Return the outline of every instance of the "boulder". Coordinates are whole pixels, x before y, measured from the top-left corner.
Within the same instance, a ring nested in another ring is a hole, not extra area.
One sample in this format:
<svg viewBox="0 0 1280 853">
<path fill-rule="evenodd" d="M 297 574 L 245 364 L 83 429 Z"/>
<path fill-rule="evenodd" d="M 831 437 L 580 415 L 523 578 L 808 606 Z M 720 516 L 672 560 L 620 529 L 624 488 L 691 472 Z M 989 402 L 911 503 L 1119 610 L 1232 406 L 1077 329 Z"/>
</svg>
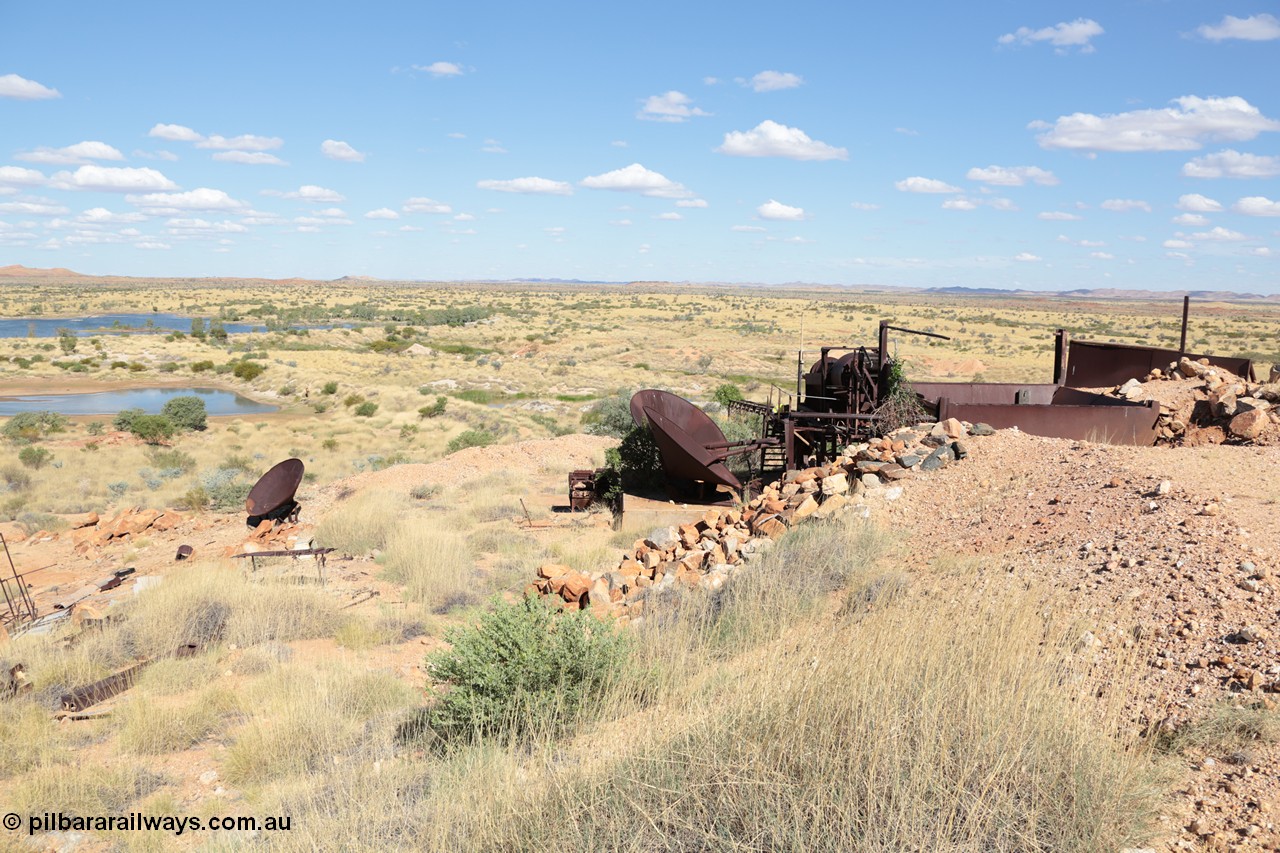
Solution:
<svg viewBox="0 0 1280 853">
<path fill-rule="evenodd" d="M 806 518 L 816 512 L 819 508 L 819 504 L 811 494 L 796 508 L 792 518 L 799 520 Z"/>
<path fill-rule="evenodd" d="M 1258 409 L 1253 409 L 1239 414 L 1233 417 L 1229 424 L 1228 429 L 1233 436 L 1248 440 L 1256 439 L 1262 432 L 1268 423 L 1266 412 Z"/>
<path fill-rule="evenodd" d="M 100 519 L 98 513 L 91 511 L 83 514 L 68 516 L 67 520 L 70 529 L 75 530 L 96 525 Z"/>
<path fill-rule="evenodd" d="M 833 495 L 846 493 L 849 489 L 848 479 L 845 473 L 841 471 L 842 472 L 830 474 L 823 479 L 821 488 L 822 494 L 829 496 Z"/>
</svg>

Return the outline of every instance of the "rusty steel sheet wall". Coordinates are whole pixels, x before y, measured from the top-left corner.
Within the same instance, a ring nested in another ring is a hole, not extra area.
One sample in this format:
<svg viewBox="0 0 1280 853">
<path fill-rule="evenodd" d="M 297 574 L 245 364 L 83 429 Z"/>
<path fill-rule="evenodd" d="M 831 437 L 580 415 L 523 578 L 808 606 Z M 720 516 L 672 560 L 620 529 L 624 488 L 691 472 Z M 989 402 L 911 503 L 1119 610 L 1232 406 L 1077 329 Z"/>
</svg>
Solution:
<svg viewBox="0 0 1280 853">
<path fill-rule="evenodd" d="M 1072 340 L 1069 345 L 1064 384 L 1071 387 L 1102 387 L 1118 385 L 1132 378 L 1141 379 L 1154 368 L 1166 369 L 1170 363 L 1178 361 L 1182 356 L 1177 350 L 1112 343 Z M 1250 380 L 1254 379 L 1252 363 L 1249 359 L 1235 357 L 1189 354 L 1185 356 L 1193 360 L 1208 359 L 1209 363 L 1233 374 Z"/>
<path fill-rule="evenodd" d="M 995 428 L 1017 427 L 1024 432 L 1040 436 L 1084 440 L 1101 443 L 1147 446 L 1155 444 L 1159 410 L 1154 401 L 1139 405 L 1030 405 L 958 404 L 943 396 L 937 403 L 939 420 L 951 417 L 972 423 L 986 423 Z"/>
<path fill-rule="evenodd" d="M 1059 386 L 1052 384 L 1022 383 L 960 383 L 938 382 L 912 382 L 912 389 L 933 406 L 942 397 L 946 397 L 956 404 L 1014 405 L 1019 391 L 1027 391 L 1027 404 L 1047 405 L 1052 401 Z"/>
</svg>

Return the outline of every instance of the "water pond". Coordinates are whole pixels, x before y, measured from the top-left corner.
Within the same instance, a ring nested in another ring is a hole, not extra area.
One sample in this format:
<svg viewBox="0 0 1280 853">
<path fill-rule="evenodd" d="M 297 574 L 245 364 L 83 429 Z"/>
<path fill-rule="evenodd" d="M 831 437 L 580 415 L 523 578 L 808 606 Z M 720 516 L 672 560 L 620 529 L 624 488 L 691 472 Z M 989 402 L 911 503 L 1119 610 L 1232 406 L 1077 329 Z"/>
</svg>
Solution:
<svg viewBox="0 0 1280 853">
<path fill-rule="evenodd" d="M 149 414 L 158 414 L 169 399 L 181 396 L 198 396 L 204 401 L 207 413 L 212 416 L 260 414 L 278 411 L 277 406 L 257 402 L 231 391 L 207 388 L 167 388 L 141 388 L 70 394 L 35 394 L 15 396 L 0 396 L 0 416 L 11 416 L 20 412 L 49 410 L 66 415 L 112 415 L 124 409 L 139 408 Z"/>
<path fill-rule="evenodd" d="M 118 313 L 78 317 L 42 318 L 14 318 L 0 319 L 0 338 L 55 337 L 59 329 L 66 328 L 78 335 L 105 334 L 131 332 L 161 332 L 180 331 L 189 333 L 192 327 L 192 317 L 169 313 L 150 312 Z M 261 323 L 236 322 L 224 321 L 223 326 L 227 333 L 266 332 L 266 326 Z"/>
</svg>

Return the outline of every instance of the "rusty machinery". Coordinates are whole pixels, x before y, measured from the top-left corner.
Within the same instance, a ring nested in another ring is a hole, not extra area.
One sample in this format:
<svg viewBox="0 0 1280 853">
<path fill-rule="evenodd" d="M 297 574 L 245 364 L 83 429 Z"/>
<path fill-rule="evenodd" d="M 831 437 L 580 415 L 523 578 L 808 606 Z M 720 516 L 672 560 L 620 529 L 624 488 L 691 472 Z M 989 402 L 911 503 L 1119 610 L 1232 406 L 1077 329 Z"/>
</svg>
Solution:
<svg viewBox="0 0 1280 853">
<path fill-rule="evenodd" d="M 300 459 L 291 458 L 278 463 L 270 469 L 257 481 L 248 494 L 245 502 L 248 526 L 257 527 L 263 520 L 297 522 L 301 507 L 294 497 L 302 481 L 305 469 L 304 463 Z"/>
</svg>

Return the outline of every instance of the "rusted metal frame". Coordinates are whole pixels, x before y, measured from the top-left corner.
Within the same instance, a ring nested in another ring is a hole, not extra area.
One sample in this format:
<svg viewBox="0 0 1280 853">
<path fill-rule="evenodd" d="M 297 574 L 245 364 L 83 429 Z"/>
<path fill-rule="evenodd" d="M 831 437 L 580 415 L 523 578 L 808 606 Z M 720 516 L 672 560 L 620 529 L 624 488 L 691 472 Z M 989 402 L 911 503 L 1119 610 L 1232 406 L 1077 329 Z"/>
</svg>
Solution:
<svg viewBox="0 0 1280 853">
<path fill-rule="evenodd" d="M 289 549 L 272 551 L 247 552 L 231 555 L 232 558 L 250 558 L 252 570 L 256 573 L 258 569 L 256 558 L 283 557 L 287 556 L 295 559 L 305 556 L 315 556 L 317 560 L 318 576 L 322 584 L 325 582 L 326 555 L 337 549 L 330 547 L 293 550 Z"/>
<path fill-rule="evenodd" d="M 64 711 L 79 712 L 116 696 L 133 686 L 140 672 L 152 663 L 152 660 L 142 660 L 126 669 L 100 680 L 73 690 L 61 696 L 60 702 Z M 200 650 L 200 646 L 193 644 L 185 644 L 166 657 L 183 658 L 192 656 Z"/>
<path fill-rule="evenodd" d="M 1180 339 L 1179 352 L 1184 355 L 1186 351 L 1186 341 L 1188 329 L 1190 295 L 1184 296 Z"/>
<path fill-rule="evenodd" d="M 1159 408 L 1153 401 L 1137 404 L 1109 406 L 1065 404 L 1061 405 L 957 404 L 945 396 L 937 400 L 939 421 L 951 417 L 970 422 L 984 422 L 996 428 L 1016 427 L 1030 434 L 1048 437 L 1095 441 L 1104 443 L 1143 446 L 1153 445 L 1156 441 Z"/>
<path fill-rule="evenodd" d="M 1194 361 L 1205 360 L 1211 365 L 1251 381 L 1255 378 L 1253 363 L 1250 359 L 1224 356 L 1189 354 L 1168 348 L 1077 340 L 1072 340 L 1069 345 L 1065 380 L 1063 384 L 1072 387 L 1102 387 L 1119 384 L 1131 378 L 1141 377 L 1154 368 L 1166 369 L 1170 362 L 1176 362 L 1184 357 Z"/>
<path fill-rule="evenodd" d="M 9 567 L 11 577 L 0 577 L 0 587 L 3 591 L 10 617 L 9 621 L 16 625 L 34 621 L 37 617 L 37 610 L 24 582 L 22 577 L 17 571 L 3 534 L 0 534 L 0 543 L 3 547 Z M 10 590 L 11 582 L 14 588 Z"/>
<path fill-rule="evenodd" d="M 1063 385 L 1066 378 L 1066 373 L 1069 337 L 1065 329 L 1057 329 L 1055 336 L 1055 344 L 1053 378 L 1053 383 L 1057 385 Z"/>
</svg>

